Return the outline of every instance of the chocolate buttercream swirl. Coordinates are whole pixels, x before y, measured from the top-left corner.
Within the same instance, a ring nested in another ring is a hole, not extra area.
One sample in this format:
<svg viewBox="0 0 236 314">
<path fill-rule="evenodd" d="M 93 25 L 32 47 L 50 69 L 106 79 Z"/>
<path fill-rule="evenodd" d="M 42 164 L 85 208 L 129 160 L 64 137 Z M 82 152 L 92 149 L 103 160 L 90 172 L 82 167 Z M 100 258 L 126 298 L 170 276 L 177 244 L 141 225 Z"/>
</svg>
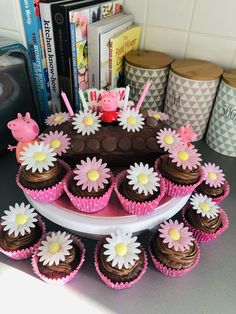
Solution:
<svg viewBox="0 0 236 314">
<path fill-rule="evenodd" d="M 214 188 L 216 187 L 211 187 L 204 182 L 203 182 L 195 189 L 199 192 L 210 197 L 215 198 L 220 196 L 223 195 L 224 191 L 224 185 L 223 183 L 220 187 Z"/>
<path fill-rule="evenodd" d="M 142 250 L 139 254 L 138 253 L 139 258 L 129 269 L 123 268 L 119 269 L 117 266 L 113 267 L 112 266 L 112 262 L 107 262 L 107 256 L 103 254 L 105 250 L 103 246 L 99 253 L 99 259 L 98 257 L 100 270 L 103 274 L 114 282 L 127 282 L 131 281 L 137 277 L 141 272 L 143 268 L 144 264 L 144 254 Z"/>
<path fill-rule="evenodd" d="M 184 169 L 181 167 L 177 167 L 177 164 L 173 163 L 169 157 L 167 156 L 166 156 L 161 158 L 161 162 L 159 166 L 159 170 L 163 177 L 167 178 L 168 179 L 172 182 L 177 184 L 186 185 L 194 184 L 195 183 L 199 180 L 200 176 L 200 168 L 198 167 L 195 169 L 190 170 L 188 169 Z"/>
<path fill-rule="evenodd" d="M 13 232 L 10 236 L 7 231 L 0 230 L 0 246 L 6 251 L 12 252 L 13 251 L 24 249 L 28 248 L 35 244 L 40 238 L 42 234 L 42 232 L 39 226 L 37 224 L 36 227 L 31 229 L 31 233 L 27 233 L 23 236 L 19 234 L 16 238 Z"/>
<path fill-rule="evenodd" d="M 218 217 L 211 218 L 207 218 L 205 215 L 204 217 L 191 207 L 186 210 L 185 217 L 190 224 L 194 227 L 204 232 L 214 234 L 222 225 L 222 223 L 220 215 L 216 216 Z"/>
<path fill-rule="evenodd" d="M 127 179 L 126 179 L 120 184 L 119 189 L 119 191 L 123 196 L 129 200 L 131 200 L 137 202 L 141 202 L 150 201 L 158 197 L 159 193 L 159 189 L 155 192 L 152 194 L 145 195 L 144 193 L 139 194 L 138 191 L 139 190 L 133 190 L 133 185 L 131 185 L 129 184 Z"/>
<path fill-rule="evenodd" d="M 163 239 L 159 238 L 159 233 L 153 240 L 151 244 L 152 249 L 153 253 L 157 260 L 158 260 L 165 265 L 170 268 L 179 270 L 180 269 L 184 269 L 190 267 L 195 261 L 197 257 L 197 247 L 195 243 L 193 243 L 193 244 L 190 248 L 183 251 L 175 251 L 173 247 L 169 249 L 167 244 L 163 243 Z"/>
</svg>

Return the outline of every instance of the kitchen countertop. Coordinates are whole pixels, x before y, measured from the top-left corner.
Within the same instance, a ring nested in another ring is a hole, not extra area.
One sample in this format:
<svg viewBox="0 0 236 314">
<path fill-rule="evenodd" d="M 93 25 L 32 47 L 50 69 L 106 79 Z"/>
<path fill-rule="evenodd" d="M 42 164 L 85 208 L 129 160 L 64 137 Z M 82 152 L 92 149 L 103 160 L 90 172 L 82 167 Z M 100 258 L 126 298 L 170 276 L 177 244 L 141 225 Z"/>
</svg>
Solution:
<svg viewBox="0 0 236 314">
<path fill-rule="evenodd" d="M 116 291 L 105 286 L 96 273 L 93 263 L 93 252 L 97 241 L 89 239 L 82 238 L 86 248 L 86 260 L 81 270 L 69 284 L 62 287 L 57 287 L 46 284 L 34 275 L 31 267 L 30 260 L 22 261 L 14 261 L 0 253 L 0 285 L 1 311 L 4 309 L 11 313 L 67 313 L 74 312 L 90 314 L 109 313 L 159 313 L 164 314 L 177 313 L 215 313 L 235 313 L 236 309 L 236 205 L 236 158 L 232 158 L 221 155 L 210 149 L 204 142 L 200 141 L 196 145 L 202 154 L 204 162 L 211 161 L 221 166 L 231 186 L 230 196 L 220 204 L 228 215 L 230 223 L 229 229 L 217 239 L 207 244 L 200 244 L 201 258 L 198 266 L 181 278 L 168 278 L 156 271 L 150 259 L 148 269 L 142 280 L 128 290 Z M 16 186 L 15 177 L 18 167 L 15 161 L 14 153 L 0 151 L 0 185 L 1 189 L 0 202 L 0 216 L 12 203 L 26 201 L 22 191 Z M 150 232 L 146 232 L 139 236 L 139 240 L 146 248 Z M 45 219 L 48 230 L 59 230 L 64 229 Z"/>
</svg>

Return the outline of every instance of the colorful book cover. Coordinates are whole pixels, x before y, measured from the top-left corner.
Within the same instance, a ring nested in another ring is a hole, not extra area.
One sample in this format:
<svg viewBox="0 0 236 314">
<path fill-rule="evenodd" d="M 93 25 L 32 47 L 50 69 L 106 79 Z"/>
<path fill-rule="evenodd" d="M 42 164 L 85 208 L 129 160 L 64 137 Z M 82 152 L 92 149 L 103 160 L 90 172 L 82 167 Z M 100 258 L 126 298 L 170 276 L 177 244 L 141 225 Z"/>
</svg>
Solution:
<svg viewBox="0 0 236 314">
<path fill-rule="evenodd" d="M 32 65 L 32 69 L 34 84 L 35 89 L 37 98 L 39 104 L 39 108 L 42 120 L 44 120 L 49 114 L 51 110 L 51 100 L 49 83 L 48 76 L 46 57 L 44 48 L 44 44 L 42 33 L 42 27 L 40 18 L 38 5 L 39 1 L 20 0 L 21 9 L 26 39 L 28 49 L 30 58 Z"/>
<path fill-rule="evenodd" d="M 123 61 L 124 57 L 128 52 L 137 50 L 139 45 L 141 32 L 141 26 L 138 25 L 130 26 L 130 27 L 118 34 L 110 38 L 109 49 L 109 80 L 111 89 L 118 87 L 122 87 L 124 84 L 124 76 Z"/>
<path fill-rule="evenodd" d="M 85 40 L 80 42 L 79 41 L 76 45 L 77 59 L 77 65 L 78 69 L 84 68 L 83 67 L 88 65 L 88 58 L 87 45 L 87 41 Z"/>
<path fill-rule="evenodd" d="M 109 17 L 113 15 L 113 2 L 108 2 L 110 3 L 106 3 L 102 5 L 101 12 L 101 17 L 102 19 L 105 18 Z"/>
<path fill-rule="evenodd" d="M 119 14 L 123 12 L 123 0 L 117 0 L 119 1 L 114 1 L 113 4 L 113 15 Z"/>
</svg>

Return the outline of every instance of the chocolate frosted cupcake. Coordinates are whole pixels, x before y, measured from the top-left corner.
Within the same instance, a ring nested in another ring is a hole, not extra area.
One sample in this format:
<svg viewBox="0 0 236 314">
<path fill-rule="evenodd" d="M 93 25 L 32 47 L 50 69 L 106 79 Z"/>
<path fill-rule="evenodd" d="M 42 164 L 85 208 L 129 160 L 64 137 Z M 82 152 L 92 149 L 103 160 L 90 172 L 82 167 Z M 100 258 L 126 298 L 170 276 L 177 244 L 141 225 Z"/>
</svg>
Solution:
<svg viewBox="0 0 236 314">
<path fill-rule="evenodd" d="M 185 224 L 187 224 L 198 242 L 207 242 L 215 238 L 225 230 L 227 229 L 228 225 L 228 219 L 226 215 L 223 210 L 219 208 L 217 204 L 213 202 L 211 198 L 210 198 L 205 195 L 195 193 L 195 194 L 191 196 L 189 203 L 186 205 L 182 211 L 182 214 Z"/>
<path fill-rule="evenodd" d="M 157 233 L 151 238 L 149 250 L 153 261 L 156 268 L 162 273 L 167 276 L 176 277 L 181 276 L 196 266 L 198 262 L 200 257 L 200 253 L 199 248 L 188 227 L 184 227 L 184 223 L 178 223 L 177 219 L 174 222 L 170 219 L 169 221 L 165 221 L 160 227 Z"/>
<path fill-rule="evenodd" d="M 70 168 L 62 161 L 60 161 L 55 158 L 56 153 L 53 148 L 51 148 L 43 142 L 40 143 L 36 142 L 33 145 L 29 144 L 27 148 L 22 153 L 20 158 L 22 162 L 17 178 L 17 183 L 20 188 L 33 199 L 39 202 L 48 202 L 53 201 L 57 199 L 62 195 L 63 191 L 63 181 L 67 172 Z"/>
<path fill-rule="evenodd" d="M 153 170 L 155 169 L 146 164 L 141 163 L 139 164 L 136 163 L 132 166 L 126 171 L 121 172 L 116 178 L 115 190 L 123 208 L 131 214 L 140 215 L 145 215 L 155 210 L 165 193 L 165 188 L 164 181 L 158 177 L 158 173 Z"/>
<path fill-rule="evenodd" d="M 178 197 L 186 195 L 191 193 L 203 180 L 202 175 L 202 171 L 200 165 L 201 160 L 200 155 L 197 150 L 193 148 L 182 143 L 180 143 L 169 149 L 169 154 L 162 157 L 157 160 L 155 165 L 157 169 L 165 180 L 166 188 L 166 194 L 173 197 Z"/>
<path fill-rule="evenodd" d="M 229 193 L 230 187 L 229 189 L 229 185 L 225 179 L 225 176 L 220 168 L 213 163 L 213 164 L 209 163 L 205 163 L 203 167 L 203 181 L 196 189 L 197 192 L 201 193 L 210 197 L 215 201 L 213 202 L 219 203 L 225 198 L 226 198 Z"/>
<path fill-rule="evenodd" d="M 57 231 L 59 232 L 50 232 L 46 234 L 46 235 L 39 245 L 33 256 L 32 261 L 32 265 L 35 272 L 41 279 L 49 283 L 64 284 L 68 282 L 75 276 L 82 265 L 84 261 L 85 255 L 84 245 L 82 243 L 78 238 L 72 235 L 65 232 Z"/>
<path fill-rule="evenodd" d="M 121 289 L 131 287 L 135 283 L 142 278 L 147 268 L 147 259 L 146 254 L 144 250 L 137 241 L 137 237 L 132 237 L 132 233 L 126 233 L 119 230 L 115 233 L 111 233 L 111 237 L 108 237 L 104 240 L 98 243 L 95 250 L 95 267 L 98 274 L 105 284 L 112 288 Z"/>
<path fill-rule="evenodd" d="M 109 201 L 113 188 L 113 181 L 111 173 L 109 168 L 106 168 L 107 163 L 102 163 L 101 158 L 97 161 L 95 157 L 93 159 L 87 158 L 86 161 L 81 160 L 81 164 L 78 164 L 75 169 L 71 172 L 64 186 L 65 191 L 70 199 L 70 200 L 75 207 L 76 208 L 81 211 L 90 213 L 95 212 L 101 210 L 106 207 Z"/>
<path fill-rule="evenodd" d="M 16 203 L 14 207 L 9 205 L 9 210 L 4 211 L 5 215 L 1 217 L 0 234 L 0 251 L 6 255 L 14 259 L 24 259 L 29 257 L 33 252 L 42 236 L 44 235 L 45 231 L 45 226 L 41 219 L 37 214 L 34 209 L 35 208 L 30 208 L 30 204 L 26 205 L 24 203 L 18 204 Z"/>
</svg>

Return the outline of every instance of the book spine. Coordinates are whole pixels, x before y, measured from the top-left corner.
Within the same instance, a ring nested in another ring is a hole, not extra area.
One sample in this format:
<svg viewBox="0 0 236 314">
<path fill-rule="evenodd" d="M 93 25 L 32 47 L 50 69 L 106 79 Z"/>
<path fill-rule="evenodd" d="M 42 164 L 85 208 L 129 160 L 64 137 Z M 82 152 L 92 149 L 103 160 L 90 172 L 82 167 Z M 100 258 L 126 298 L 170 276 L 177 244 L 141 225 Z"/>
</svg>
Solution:
<svg viewBox="0 0 236 314">
<path fill-rule="evenodd" d="M 28 50 L 30 59 L 32 65 L 33 81 L 35 90 L 38 101 L 41 118 L 43 120 L 49 115 L 50 111 L 50 92 L 47 85 L 48 79 L 46 63 L 43 53 L 43 42 L 41 36 L 42 32 L 41 25 L 39 17 L 37 18 L 35 10 L 33 1 L 25 0 L 20 0 L 20 4 L 21 8 L 23 22 L 24 26 L 27 45 Z"/>
<path fill-rule="evenodd" d="M 79 112 L 80 107 L 79 88 L 78 79 L 77 60 L 76 38 L 76 31 L 75 29 L 76 27 L 74 22 L 70 21 L 70 25 L 71 43 L 72 61 L 73 82 L 74 89 L 73 87 L 74 93 L 75 111 L 78 112 Z"/>
<path fill-rule="evenodd" d="M 89 62 L 88 64 L 89 84 L 89 88 L 95 88 L 99 89 L 100 88 L 99 75 L 99 66 L 98 62 L 99 56 L 99 38 L 95 29 L 89 25 L 88 26 L 88 58 Z"/>
<path fill-rule="evenodd" d="M 49 80 L 50 90 L 51 94 L 52 110 L 53 113 L 62 111 L 61 110 L 61 106 L 59 92 L 59 86 L 57 69 L 56 58 L 53 29 L 51 13 L 50 4 L 44 3 L 40 3 L 40 12 L 44 41 L 47 60 Z"/>
</svg>

